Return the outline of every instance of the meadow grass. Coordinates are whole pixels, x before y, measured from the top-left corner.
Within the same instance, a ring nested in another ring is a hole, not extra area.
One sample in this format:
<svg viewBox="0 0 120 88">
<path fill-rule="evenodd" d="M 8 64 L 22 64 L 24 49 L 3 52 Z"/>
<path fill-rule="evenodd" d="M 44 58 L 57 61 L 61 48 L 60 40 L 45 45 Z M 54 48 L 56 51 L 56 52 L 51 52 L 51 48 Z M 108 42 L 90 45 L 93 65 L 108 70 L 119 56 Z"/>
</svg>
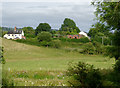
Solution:
<svg viewBox="0 0 120 88">
<path fill-rule="evenodd" d="M 54 85 L 52 86 L 61 85 L 66 85 L 66 80 L 61 78 L 57 77 L 58 73 L 57 72 L 65 73 L 65 72 L 68 68 L 68 63 L 71 62 L 76 62 L 81 61 L 87 63 L 92 64 L 95 66 L 93 67 L 99 68 L 108 69 L 112 68 L 112 64 L 116 63 L 115 62 L 114 58 L 110 59 L 101 55 L 87 55 L 81 54 L 77 52 L 69 52 L 65 50 L 59 49 L 49 48 L 41 47 L 30 45 L 20 43 L 10 40 L 3 39 L 3 44 L 2 44 L 4 48 L 4 56 L 6 60 L 6 64 L 3 67 L 4 70 L 8 70 L 10 72 L 11 70 L 11 74 L 14 74 L 13 77 L 16 83 L 17 82 L 18 82 L 17 86 L 23 85 L 21 86 L 30 85 L 38 85 L 36 86 L 43 85 Z M 24 75 L 14 76 L 17 75 L 17 72 L 21 72 L 22 71 L 28 71 L 28 73 L 26 75 L 22 74 Z M 49 75 L 50 72 L 54 73 L 56 75 Z M 33 76 L 33 73 L 34 75 L 36 71 L 37 72 L 40 73 Z M 54 78 L 57 81 L 53 81 Z M 27 82 L 30 80 L 31 80 L 31 82 Z M 33 82 L 36 84 L 31 84 Z M 49 84 L 44 84 L 47 82 Z M 16 71 L 16 75 L 15 73 Z M 32 73 L 32 77 L 31 75 Z M 47 80 L 46 78 L 47 76 Z M 60 84 L 59 82 L 60 80 Z M 39 75 L 40 74 L 42 75 Z"/>
</svg>

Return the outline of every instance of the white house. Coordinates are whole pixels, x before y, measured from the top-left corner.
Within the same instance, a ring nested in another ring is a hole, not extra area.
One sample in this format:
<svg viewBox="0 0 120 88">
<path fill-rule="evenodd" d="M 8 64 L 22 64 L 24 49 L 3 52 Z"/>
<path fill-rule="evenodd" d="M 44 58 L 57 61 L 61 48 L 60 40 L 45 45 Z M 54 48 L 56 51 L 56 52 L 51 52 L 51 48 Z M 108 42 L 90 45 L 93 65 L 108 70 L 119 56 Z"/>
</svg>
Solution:
<svg viewBox="0 0 120 88">
<path fill-rule="evenodd" d="M 88 37 L 87 33 L 86 33 L 82 31 L 78 34 L 85 36 L 86 37 Z"/>
<path fill-rule="evenodd" d="M 14 30 L 7 31 L 9 32 L 3 36 L 4 38 L 9 39 L 25 39 L 25 38 L 23 30 L 16 30 L 16 26 Z"/>
</svg>

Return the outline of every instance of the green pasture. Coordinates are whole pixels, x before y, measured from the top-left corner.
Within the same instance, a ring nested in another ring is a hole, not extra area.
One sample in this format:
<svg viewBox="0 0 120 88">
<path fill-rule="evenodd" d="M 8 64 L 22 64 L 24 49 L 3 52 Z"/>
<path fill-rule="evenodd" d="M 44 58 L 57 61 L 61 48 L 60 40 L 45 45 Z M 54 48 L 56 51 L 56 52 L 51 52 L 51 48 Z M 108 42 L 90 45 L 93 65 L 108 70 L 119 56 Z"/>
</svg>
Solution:
<svg viewBox="0 0 120 88">
<path fill-rule="evenodd" d="M 111 68 L 114 63 L 115 63 L 114 58 L 110 59 L 107 57 L 106 57 L 99 55 L 83 55 L 77 52 L 71 52 L 60 49 L 58 49 L 48 48 L 35 46 L 23 44 L 22 43 L 18 43 L 14 41 L 3 39 L 4 55 L 4 56 L 6 60 L 6 64 L 4 65 L 4 69 L 18 70 L 42 70 L 66 70 L 68 67 L 68 63 L 71 62 L 75 62 L 82 61 L 87 63 L 92 64 L 97 68 Z"/>
<path fill-rule="evenodd" d="M 101 55 L 86 55 L 78 53 L 78 52 L 66 50 L 67 49 L 60 49 L 50 48 L 40 47 L 32 45 L 28 45 L 26 44 L 20 43 L 10 40 L 3 39 L 2 44 L 4 48 L 4 56 L 6 60 L 6 64 L 2 66 L 3 68 L 3 77 L 7 77 L 5 78 L 8 79 L 10 83 L 14 82 L 14 85 L 17 86 L 69 86 L 68 81 L 69 78 L 67 77 L 66 72 L 69 63 L 71 62 L 75 62 L 82 61 L 87 63 L 92 64 L 97 68 L 102 68 L 102 69 L 106 68 L 107 69 L 112 68 L 112 67 L 115 62 L 114 58 L 110 59 Z"/>
</svg>

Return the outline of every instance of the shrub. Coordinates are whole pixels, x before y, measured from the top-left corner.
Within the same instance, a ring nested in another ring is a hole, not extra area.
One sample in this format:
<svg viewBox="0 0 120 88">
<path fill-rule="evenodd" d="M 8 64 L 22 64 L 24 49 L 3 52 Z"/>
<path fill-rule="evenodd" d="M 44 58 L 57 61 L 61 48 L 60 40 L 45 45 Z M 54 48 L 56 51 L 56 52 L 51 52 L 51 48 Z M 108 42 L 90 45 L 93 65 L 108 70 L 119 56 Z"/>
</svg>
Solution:
<svg viewBox="0 0 120 88">
<path fill-rule="evenodd" d="M 87 54 L 94 54 L 95 52 L 95 48 L 91 42 L 84 44 L 82 52 L 81 50 L 80 53 Z"/>
<path fill-rule="evenodd" d="M 75 39 L 65 38 L 60 38 L 61 41 L 66 42 L 67 41 L 68 42 L 72 42 L 81 43 L 79 42 L 84 43 L 88 43 L 90 41 L 87 37 L 83 37 L 79 39 Z"/>
<path fill-rule="evenodd" d="M 103 54 L 105 52 L 105 48 L 101 43 L 94 41 L 93 44 L 95 48 L 95 53 L 98 54 Z"/>
<path fill-rule="evenodd" d="M 2 88 L 10 88 L 8 87 L 14 88 L 15 84 L 11 77 L 8 73 L 8 72 L 4 70 L 2 76 Z"/>
<path fill-rule="evenodd" d="M 75 64 L 72 63 L 70 64 L 68 70 L 67 75 L 73 79 L 68 81 L 69 82 L 71 86 L 79 86 L 83 87 L 88 86 L 89 88 L 93 88 L 94 86 L 94 88 L 102 86 L 101 77 L 99 70 L 100 69 L 95 69 L 94 70 L 93 65 L 86 64 L 82 62 L 77 62 L 79 63 L 73 63 Z"/>
<path fill-rule="evenodd" d="M 37 38 L 39 42 L 43 41 L 47 41 L 48 42 L 52 40 L 52 36 L 51 33 L 47 32 L 42 32 L 38 34 L 37 37 Z"/>
<path fill-rule="evenodd" d="M 51 47 L 56 48 L 60 48 L 61 47 L 61 43 L 60 40 L 53 40 L 51 43 Z"/>
<path fill-rule="evenodd" d="M 107 79 L 108 80 L 112 82 L 113 84 L 113 86 L 115 86 L 119 87 L 120 85 L 120 60 L 117 60 L 115 64 L 114 63 L 113 71 L 108 74 Z"/>
<path fill-rule="evenodd" d="M 114 66 L 114 71 L 118 72 L 119 74 L 120 72 L 120 60 L 117 60 L 115 65 Z"/>
<path fill-rule="evenodd" d="M 104 54 L 105 55 L 110 57 L 110 58 L 114 57 L 117 61 L 119 59 L 120 55 L 120 46 L 106 46 L 106 50 Z"/>
<path fill-rule="evenodd" d="M 5 64 L 5 60 L 3 56 L 3 47 L 0 47 L 0 63 Z"/>
<path fill-rule="evenodd" d="M 39 43 L 41 44 L 39 45 L 47 47 L 51 46 L 51 42 L 43 41 Z"/>
<path fill-rule="evenodd" d="M 80 41 L 80 42 L 84 43 L 88 43 L 90 41 L 87 37 L 83 37 L 79 39 Z"/>
</svg>

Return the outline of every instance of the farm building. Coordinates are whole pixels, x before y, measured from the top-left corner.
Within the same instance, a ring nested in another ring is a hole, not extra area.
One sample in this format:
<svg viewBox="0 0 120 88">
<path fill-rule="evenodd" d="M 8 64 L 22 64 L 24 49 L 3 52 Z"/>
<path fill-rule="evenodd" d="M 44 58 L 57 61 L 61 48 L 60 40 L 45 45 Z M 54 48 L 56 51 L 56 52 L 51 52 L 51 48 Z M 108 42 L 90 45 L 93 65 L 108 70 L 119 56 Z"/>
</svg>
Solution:
<svg viewBox="0 0 120 88">
<path fill-rule="evenodd" d="M 81 31 L 78 35 L 67 35 L 68 38 L 75 39 L 80 39 L 82 37 L 88 37 L 89 38 L 87 34 L 85 32 Z"/>
<path fill-rule="evenodd" d="M 4 38 L 9 39 L 25 39 L 24 33 L 23 30 L 16 30 L 16 26 L 14 29 L 14 30 L 7 31 L 9 32 L 3 36 Z"/>
</svg>

